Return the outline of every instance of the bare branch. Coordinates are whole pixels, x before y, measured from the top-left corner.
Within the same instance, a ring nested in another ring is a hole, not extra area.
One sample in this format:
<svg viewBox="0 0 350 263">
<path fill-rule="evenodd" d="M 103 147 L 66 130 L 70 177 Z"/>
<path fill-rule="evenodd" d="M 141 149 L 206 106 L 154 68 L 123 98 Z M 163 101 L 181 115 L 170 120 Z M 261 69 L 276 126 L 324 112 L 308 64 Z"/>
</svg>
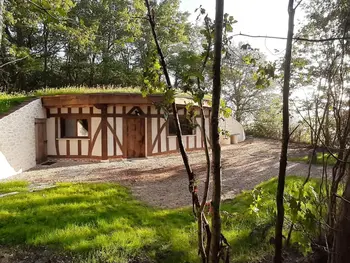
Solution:
<svg viewBox="0 0 350 263">
<path fill-rule="evenodd" d="M 296 5 L 294 8 L 294 10 L 296 10 L 302 2 L 304 0 L 300 0 Z"/>
<path fill-rule="evenodd" d="M 341 196 L 337 194 L 335 194 L 335 196 L 341 199 L 345 202 L 349 204 L 350 204 L 350 201 Z"/>
<path fill-rule="evenodd" d="M 316 39 L 312 39 L 297 37 L 293 37 L 293 40 L 299 41 L 310 42 L 326 42 L 340 40 L 349 40 L 350 38 L 350 37 L 336 37 L 326 38 Z M 272 39 L 283 40 L 287 40 L 287 38 L 283 37 L 273 36 L 253 35 L 241 33 L 237 33 L 239 34 L 234 34 L 233 37 L 236 36 L 241 36 L 253 38 L 261 38 Z"/>
<path fill-rule="evenodd" d="M 25 59 L 29 57 L 29 55 L 27 55 L 27 56 L 16 59 L 5 63 L 1 65 L 0 64 L 0 68 L 2 68 L 6 66 L 20 61 Z"/>
</svg>

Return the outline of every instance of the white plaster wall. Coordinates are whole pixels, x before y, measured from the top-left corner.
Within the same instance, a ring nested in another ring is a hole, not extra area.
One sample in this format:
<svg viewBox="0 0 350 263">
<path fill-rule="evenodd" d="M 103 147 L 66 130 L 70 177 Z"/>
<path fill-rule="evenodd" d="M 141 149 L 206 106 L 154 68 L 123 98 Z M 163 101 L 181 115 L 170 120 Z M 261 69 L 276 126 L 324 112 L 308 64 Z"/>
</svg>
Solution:
<svg viewBox="0 0 350 263">
<path fill-rule="evenodd" d="M 56 139 L 55 136 L 55 118 L 48 118 L 47 121 L 46 125 L 47 127 L 47 137 L 48 155 L 56 155 L 56 148 L 55 143 Z"/>
<path fill-rule="evenodd" d="M 102 148 L 101 133 L 101 129 L 99 132 L 92 151 L 92 156 L 101 156 L 102 154 Z M 101 118 L 97 117 L 93 117 L 92 119 L 91 117 L 91 136 L 92 136 L 91 140 L 93 140 L 93 136 L 94 136 L 98 127 L 101 122 Z"/>
<path fill-rule="evenodd" d="M 107 142 L 108 156 L 113 156 L 114 154 L 114 145 L 113 147 L 114 141 L 114 137 L 110 129 L 108 127 L 107 130 Z M 112 117 L 108 117 L 107 120 L 109 124 L 110 124 L 112 128 L 113 126 L 113 119 Z"/>
<path fill-rule="evenodd" d="M 161 138 L 161 152 L 165 152 L 167 151 L 166 146 L 167 135 L 166 132 L 166 127 L 164 127 L 163 131 L 162 129 Z M 162 127 L 165 122 L 165 121 L 162 117 L 160 120 L 160 127 Z"/>
<path fill-rule="evenodd" d="M 158 133 L 158 123 L 157 118 L 152 118 L 152 145 Z M 153 153 L 158 153 L 158 139 L 155 144 L 155 146 L 152 152 Z"/>
<path fill-rule="evenodd" d="M 31 102 L 12 113 L 0 119 L 0 178 L 6 178 L 36 166 L 36 151 L 35 128 L 35 118 L 46 118 L 46 112 L 42 106 L 41 100 L 38 99 Z"/>
<path fill-rule="evenodd" d="M 81 140 L 82 152 L 81 151 L 82 155 L 86 155 L 86 156 L 88 155 L 89 147 L 89 143 L 90 143 L 89 139 L 83 139 Z"/>
<path fill-rule="evenodd" d="M 245 134 L 243 126 L 237 121 L 232 117 L 228 117 L 230 118 L 221 118 L 219 123 L 219 127 L 223 130 L 227 131 L 230 135 L 237 134 L 239 134 L 238 138 L 238 142 L 241 142 L 245 140 Z M 230 143 L 230 139 L 229 137 L 225 138 L 225 136 L 221 136 L 223 137 L 219 139 L 225 144 Z"/>
<path fill-rule="evenodd" d="M 168 136 L 169 142 L 169 149 L 170 151 L 175 150 L 176 150 L 176 145 L 177 147 L 176 142 L 176 136 Z"/>
<path fill-rule="evenodd" d="M 188 144 L 189 142 L 188 147 L 188 148 L 192 149 L 195 148 L 195 141 L 194 143 L 195 139 L 195 136 L 191 135 L 188 135 L 189 139 Z"/>
<path fill-rule="evenodd" d="M 123 144 L 123 118 L 119 117 L 117 117 L 116 120 L 116 134 L 121 144 L 122 146 Z M 117 145 L 117 155 L 121 155 L 123 154 L 122 152 L 122 148 L 121 150 L 118 144 Z"/>
</svg>

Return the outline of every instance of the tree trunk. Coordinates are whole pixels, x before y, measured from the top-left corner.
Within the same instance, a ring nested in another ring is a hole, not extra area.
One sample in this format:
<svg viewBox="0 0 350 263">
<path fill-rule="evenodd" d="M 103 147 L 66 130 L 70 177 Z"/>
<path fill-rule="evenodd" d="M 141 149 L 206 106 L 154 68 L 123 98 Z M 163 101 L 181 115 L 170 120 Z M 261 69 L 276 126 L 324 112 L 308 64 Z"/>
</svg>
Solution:
<svg viewBox="0 0 350 263">
<path fill-rule="evenodd" d="M 23 68 L 25 63 L 23 61 L 19 61 L 21 62 L 18 62 L 19 70 L 15 82 L 15 90 L 19 92 L 27 90 L 26 89 L 26 76 Z M 21 24 L 17 24 L 16 27 L 17 36 L 17 40 L 16 43 L 18 47 L 25 47 L 25 43 L 24 39 L 23 28 Z"/>
<path fill-rule="evenodd" d="M 44 83 L 44 87 L 47 88 L 48 76 L 47 72 L 48 68 L 48 42 L 49 32 L 46 24 L 44 24 L 44 30 L 43 28 L 44 38 L 44 69 L 43 73 Z"/>
<path fill-rule="evenodd" d="M 0 48 L 1 46 L 2 40 L 3 24 L 3 16 L 4 10 L 3 12 L 4 6 L 4 0 L 0 0 Z"/>
<path fill-rule="evenodd" d="M 282 144 L 280 162 L 277 191 L 276 198 L 277 213 L 275 235 L 275 250 L 274 263 L 280 263 L 283 261 L 282 254 L 282 246 L 284 215 L 284 210 L 283 197 L 284 193 L 286 172 L 287 162 L 287 155 L 289 139 L 289 96 L 290 82 L 291 68 L 292 46 L 292 42 L 294 27 L 294 16 L 295 12 L 294 5 L 294 0 L 289 0 L 288 11 L 289 15 L 288 30 L 285 59 L 284 64 L 284 74 L 283 97 L 283 125 Z"/>
<path fill-rule="evenodd" d="M 348 169 L 347 175 L 348 177 L 346 187 L 342 197 L 341 205 L 340 210 L 340 215 L 337 230 L 335 233 L 335 248 L 333 262 L 336 263 L 344 263 L 349 262 L 350 240 L 350 170 Z"/>
<path fill-rule="evenodd" d="M 94 53 L 92 56 L 90 68 L 89 84 L 91 86 L 93 86 L 94 82 L 95 70 L 95 60 L 96 56 Z"/>
<path fill-rule="evenodd" d="M 214 47 L 213 81 L 212 102 L 211 128 L 212 132 L 211 134 L 212 138 L 212 160 L 213 184 L 212 207 L 212 224 L 211 247 L 211 263 L 218 263 L 220 258 L 219 257 L 220 250 L 221 228 L 220 208 L 221 196 L 221 147 L 219 141 L 219 117 L 221 93 L 221 67 L 222 45 L 223 18 L 224 6 L 224 0 L 216 0 L 215 34 Z"/>
</svg>

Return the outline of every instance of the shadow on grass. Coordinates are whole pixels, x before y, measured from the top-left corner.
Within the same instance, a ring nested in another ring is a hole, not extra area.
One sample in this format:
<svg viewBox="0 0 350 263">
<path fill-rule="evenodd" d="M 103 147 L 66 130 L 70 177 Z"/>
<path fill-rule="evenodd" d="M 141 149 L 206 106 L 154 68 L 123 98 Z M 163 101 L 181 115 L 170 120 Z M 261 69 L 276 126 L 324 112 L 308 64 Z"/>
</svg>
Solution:
<svg viewBox="0 0 350 263">
<path fill-rule="evenodd" d="M 188 209 L 166 210 L 155 209 L 147 206 L 133 199 L 127 189 L 114 184 L 59 184 L 57 188 L 33 193 L 22 193 L 15 196 L 0 199 L 0 244 L 14 245 L 23 244 L 38 246 L 44 245 L 80 253 L 90 252 L 95 250 L 112 248 L 116 250 L 120 249 L 130 257 L 136 256 L 137 254 L 146 253 L 148 257 L 156 259 L 157 253 L 162 251 L 166 254 L 171 252 L 171 257 L 178 262 L 193 260 L 196 254 L 187 248 L 192 247 L 189 232 L 194 231 L 194 220 Z M 171 260 L 161 262 L 175 262 Z"/>
<path fill-rule="evenodd" d="M 174 209 L 159 209 L 150 207 L 132 198 L 129 190 L 116 184 L 82 183 L 75 184 L 69 183 L 63 183 L 54 188 L 32 193 L 21 193 L 15 196 L 0 198 L 0 244 L 13 245 L 45 246 L 55 249 L 63 249 L 80 257 L 80 262 L 198 262 L 196 222 L 189 207 Z M 253 200 L 250 192 L 246 192 L 231 200 L 225 201 L 222 206 L 222 220 L 223 232 L 231 245 L 233 262 L 255 262 L 272 250 L 266 239 L 252 240 L 251 231 L 259 224 L 271 219 L 271 214 L 262 214 L 259 218 L 251 214 L 250 206 Z M 259 185 L 267 195 L 266 207 L 274 205 L 274 197 L 277 180 L 273 179 Z M 287 182 L 303 180 L 298 177 L 291 177 Z"/>
</svg>

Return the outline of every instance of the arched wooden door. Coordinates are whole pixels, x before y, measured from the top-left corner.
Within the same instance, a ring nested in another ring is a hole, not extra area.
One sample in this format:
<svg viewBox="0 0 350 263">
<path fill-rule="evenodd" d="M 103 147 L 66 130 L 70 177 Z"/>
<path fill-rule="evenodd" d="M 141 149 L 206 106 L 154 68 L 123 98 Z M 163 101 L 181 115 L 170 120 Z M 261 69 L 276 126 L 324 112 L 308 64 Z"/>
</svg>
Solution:
<svg viewBox="0 0 350 263">
<path fill-rule="evenodd" d="M 145 157 L 145 118 L 129 117 L 126 120 L 126 129 L 127 141 L 126 154 L 128 158 L 132 158 Z"/>
</svg>

